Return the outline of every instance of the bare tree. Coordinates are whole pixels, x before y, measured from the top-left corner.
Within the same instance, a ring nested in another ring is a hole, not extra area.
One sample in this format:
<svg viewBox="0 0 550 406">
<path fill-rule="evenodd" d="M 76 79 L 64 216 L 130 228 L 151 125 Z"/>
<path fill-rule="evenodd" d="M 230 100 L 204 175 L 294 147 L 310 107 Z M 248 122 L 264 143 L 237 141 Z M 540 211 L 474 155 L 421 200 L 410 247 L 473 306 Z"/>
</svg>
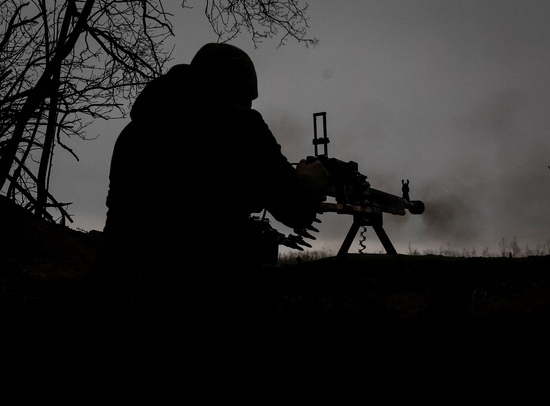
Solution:
<svg viewBox="0 0 550 406">
<path fill-rule="evenodd" d="M 117 102 L 120 97 L 130 98 L 134 96 L 139 86 L 161 73 L 165 62 L 170 58 L 170 52 L 161 51 L 160 45 L 163 39 L 172 34 L 172 27 L 161 5 L 151 1 L 130 1 L 68 0 L 64 1 L 36 0 L 25 2 L 18 0 L 3 0 L 1 4 L 0 22 L 4 28 L 0 49 L 1 60 L 0 73 L 2 77 L 0 109 L 0 186 L 8 196 L 30 207 L 39 215 L 52 219 L 46 208 L 53 206 L 60 210 L 63 219 L 69 219 L 63 204 L 58 202 L 48 192 L 49 176 L 55 144 L 65 148 L 64 139 L 76 136 L 85 138 L 85 128 L 94 119 L 124 115 L 123 105 Z"/>
<path fill-rule="evenodd" d="M 70 203 L 59 203 L 49 192 L 49 179 L 55 146 L 59 146 L 79 158 L 66 144 L 66 140 L 73 137 L 86 138 L 86 127 L 95 119 L 125 117 L 127 102 L 133 100 L 143 85 L 162 73 L 166 62 L 170 60 L 172 50 L 165 50 L 163 46 L 165 39 L 173 35 L 172 24 L 160 0 L 0 0 L 0 192 L 45 218 L 55 220 L 48 210 L 53 207 L 60 212 L 62 221 L 71 220 L 65 208 Z M 205 14 L 221 42 L 231 40 L 245 28 L 256 45 L 263 39 L 276 37 L 282 28 L 280 45 L 290 37 L 307 45 L 315 44 L 317 40 L 305 38 L 307 23 L 305 16 L 306 5 L 301 7 L 298 0 L 235 0 L 206 0 Z M 181 7 L 188 7 L 184 0 Z"/>
</svg>

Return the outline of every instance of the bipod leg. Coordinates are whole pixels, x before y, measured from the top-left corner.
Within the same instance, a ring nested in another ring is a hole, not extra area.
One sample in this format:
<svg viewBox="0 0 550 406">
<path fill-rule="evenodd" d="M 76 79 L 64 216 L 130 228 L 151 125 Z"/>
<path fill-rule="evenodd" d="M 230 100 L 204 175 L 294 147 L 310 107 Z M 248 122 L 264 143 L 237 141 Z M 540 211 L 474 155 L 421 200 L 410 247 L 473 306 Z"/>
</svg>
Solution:
<svg viewBox="0 0 550 406">
<path fill-rule="evenodd" d="M 354 220 L 351 226 L 337 255 L 338 257 L 343 256 L 347 254 L 350 247 L 358 231 L 362 224 L 361 218 L 354 216 Z"/>
<path fill-rule="evenodd" d="M 387 234 L 381 225 L 373 225 L 373 227 L 379 239 L 387 253 L 388 254 L 392 254 L 396 255 L 398 253 L 397 252 L 394 247 Z"/>
</svg>

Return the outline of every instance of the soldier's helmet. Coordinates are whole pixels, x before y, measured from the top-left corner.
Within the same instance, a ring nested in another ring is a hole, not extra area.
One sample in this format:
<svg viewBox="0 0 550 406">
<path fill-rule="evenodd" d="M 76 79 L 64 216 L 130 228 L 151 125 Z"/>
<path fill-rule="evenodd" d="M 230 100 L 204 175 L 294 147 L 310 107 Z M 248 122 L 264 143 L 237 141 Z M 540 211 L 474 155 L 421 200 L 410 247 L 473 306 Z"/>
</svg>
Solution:
<svg viewBox="0 0 550 406">
<path fill-rule="evenodd" d="M 222 43 L 210 43 L 203 46 L 197 53 L 192 60 L 190 65 L 192 74 L 197 81 L 196 83 L 205 94 L 220 97 L 227 100 L 244 101 L 252 101 L 258 97 L 257 78 L 253 62 L 245 52 L 234 46 Z"/>
</svg>

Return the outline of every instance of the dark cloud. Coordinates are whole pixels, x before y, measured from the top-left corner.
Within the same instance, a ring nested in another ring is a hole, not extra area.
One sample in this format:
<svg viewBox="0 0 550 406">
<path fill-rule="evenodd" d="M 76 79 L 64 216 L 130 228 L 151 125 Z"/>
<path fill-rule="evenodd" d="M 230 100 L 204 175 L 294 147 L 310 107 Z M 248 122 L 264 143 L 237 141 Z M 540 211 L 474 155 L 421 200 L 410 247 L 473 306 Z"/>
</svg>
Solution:
<svg viewBox="0 0 550 406">
<path fill-rule="evenodd" d="M 471 106 L 474 110 L 456 119 L 457 127 L 465 133 L 476 138 L 493 137 L 492 141 L 502 141 L 504 137 L 509 137 L 518 135 L 519 128 L 518 118 L 525 100 L 525 92 L 517 89 L 503 89 L 497 91 L 477 106 Z"/>
</svg>

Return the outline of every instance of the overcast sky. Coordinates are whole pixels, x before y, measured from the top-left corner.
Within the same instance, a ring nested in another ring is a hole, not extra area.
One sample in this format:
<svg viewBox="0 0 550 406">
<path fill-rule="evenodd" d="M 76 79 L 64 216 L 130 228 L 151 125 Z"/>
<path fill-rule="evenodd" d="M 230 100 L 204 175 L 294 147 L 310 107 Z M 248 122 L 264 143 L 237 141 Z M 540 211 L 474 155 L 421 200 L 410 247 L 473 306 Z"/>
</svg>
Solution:
<svg viewBox="0 0 550 406">
<path fill-rule="evenodd" d="M 260 96 L 253 107 L 261 112 L 291 163 L 312 154 L 313 112 L 327 111 L 330 156 L 357 163 L 374 188 L 401 195 L 401 179 L 410 179 L 411 198 L 425 201 L 427 211 L 421 216 L 385 216 L 385 228 L 399 253 L 407 253 L 409 244 L 421 250 L 448 247 L 458 250 L 475 248 L 479 256 L 486 247 L 498 253 L 500 240 L 516 238 L 521 247 L 550 243 L 550 18 L 549 0 L 417 0 L 342 1 L 314 0 L 309 5 L 309 34 L 319 39 L 319 46 L 310 49 L 291 41 L 279 49 L 276 40 L 263 42 L 256 50 L 246 33 L 232 43 L 249 53 L 258 71 Z M 73 228 L 102 230 L 105 219 L 109 165 L 114 142 L 127 120 L 112 120 L 91 125 L 88 136 L 100 135 L 93 141 L 70 140 L 69 145 L 79 154 L 79 163 L 60 150 L 55 157 L 52 190 L 59 201 L 73 202 L 69 209 L 74 216 Z M 216 41 L 198 1 L 193 11 L 171 6 L 176 35 L 174 59 L 169 65 L 188 62 L 203 44 Z M 351 224 L 351 216 L 324 214 L 313 249 L 337 251 Z M 367 252 L 377 252 L 382 249 L 371 229 L 367 233 Z M 218 215 L 214 202 L 205 202 L 200 216 Z M 213 246 L 221 243 L 213 229 Z M 356 252 L 356 243 L 349 252 Z"/>
</svg>

